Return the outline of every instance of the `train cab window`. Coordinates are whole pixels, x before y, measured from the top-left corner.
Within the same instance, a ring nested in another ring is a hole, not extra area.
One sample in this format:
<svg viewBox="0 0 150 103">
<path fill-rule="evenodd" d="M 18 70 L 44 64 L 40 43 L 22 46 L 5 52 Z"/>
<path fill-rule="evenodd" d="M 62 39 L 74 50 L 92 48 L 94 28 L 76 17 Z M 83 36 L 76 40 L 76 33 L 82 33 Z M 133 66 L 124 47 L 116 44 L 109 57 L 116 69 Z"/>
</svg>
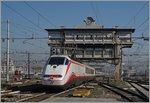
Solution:
<svg viewBox="0 0 150 103">
<path fill-rule="evenodd" d="M 50 65 L 63 65 L 64 63 L 65 58 L 63 57 L 52 57 L 49 62 Z"/>
<path fill-rule="evenodd" d="M 70 60 L 66 59 L 65 64 L 66 65 L 68 65 L 69 61 Z"/>
</svg>

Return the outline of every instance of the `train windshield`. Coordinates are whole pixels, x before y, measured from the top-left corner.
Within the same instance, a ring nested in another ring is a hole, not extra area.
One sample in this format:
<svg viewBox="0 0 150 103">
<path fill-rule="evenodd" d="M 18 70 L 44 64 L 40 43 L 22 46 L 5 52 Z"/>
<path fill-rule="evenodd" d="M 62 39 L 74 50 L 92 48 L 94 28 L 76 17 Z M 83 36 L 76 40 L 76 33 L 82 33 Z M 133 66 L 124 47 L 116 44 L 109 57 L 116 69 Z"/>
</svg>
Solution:
<svg viewBox="0 0 150 103">
<path fill-rule="evenodd" d="M 49 64 L 52 65 L 63 65 L 65 60 L 65 58 L 63 57 L 54 57 L 50 58 Z"/>
</svg>

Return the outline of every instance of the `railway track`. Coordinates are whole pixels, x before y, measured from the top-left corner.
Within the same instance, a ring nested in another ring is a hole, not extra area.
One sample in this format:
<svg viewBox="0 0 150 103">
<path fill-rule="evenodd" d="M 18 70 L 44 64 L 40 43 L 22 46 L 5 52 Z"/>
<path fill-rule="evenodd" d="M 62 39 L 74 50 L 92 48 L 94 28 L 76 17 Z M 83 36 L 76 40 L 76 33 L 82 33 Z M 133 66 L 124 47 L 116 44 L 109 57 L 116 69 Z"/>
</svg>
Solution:
<svg viewBox="0 0 150 103">
<path fill-rule="evenodd" d="M 141 95 L 147 98 L 148 100 L 149 98 L 149 89 L 145 87 L 141 84 L 133 82 L 127 82 L 134 88 L 135 88 L 136 91 Z"/>
<path fill-rule="evenodd" d="M 20 100 L 16 101 L 19 102 L 38 102 L 47 98 L 52 95 L 54 94 L 50 93 L 47 93 L 43 92 L 45 93 L 39 93 L 41 94 L 34 95 L 30 97 L 24 98 Z"/>
<path fill-rule="evenodd" d="M 46 93 L 46 92 L 35 95 L 31 96 L 32 97 L 24 98 L 23 99 L 16 101 L 19 102 L 38 102 L 48 99 L 48 98 L 51 99 L 55 97 L 63 94 L 63 93 L 67 93 L 68 92 L 69 94 L 69 91 L 73 90 L 79 87 L 78 85 L 77 87 L 76 87 L 66 90 L 56 93 Z"/>
<path fill-rule="evenodd" d="M 61 92 L 57 92 L 57 93 L 52 92 L 50 93 L 51 92 L 36 93 L 24 93 L 19 91 L 15 91 L 11 92 L 13 91 L 7 92 L 9 91 L 2 93 L 1 96 L 1 101 L 4 102 L 38 102 L 44 100 L 48 98 L 53 97 L 62 93 L 66 91 Z"/>
<path fill-rule="evenodd" d="M 149 83 L 145 83 L 143 84 L 142 82 L 134 81 L 127 81 L 125 82 L 132 83 L 133 83 L 141 87 L 147 91 L 149 91 L 149 88 L 148 88 L 142 85 L 149 85 Z"/>
<path fill-rule="evenodd" d="M 8 90 L 9 91 L 1 92 L 1 102 L 15 102 L 20 99 L 29 97 L 35 94 L 29 93 L 24 93 L 20 91 L 16 91 Z"/>
<path fill-rule="evenodd" d="M 110 90 L 111 91 L 119 95 L 127 101 L 130 102 L 148 102 L 149 100 L 147 97 L 143 96 L 131 91 L 125 90 L 122 88 L 118 87 L 114 85 L 103 83 L 99 83 L 97 84 L 105 88 Z"/>
<path fill-rule="evenodd" d="M 141 84 L 137 83 L 137 85 L 138 85 L 144 89 L 148 91 L 149 91 L 149 88 L 147 88 Z"/>
<path fill-rule="evenodd" d="M 31 85 L 23 86 L 17 87 L 19 86 L 13 87 L 9 90 L 5 90 L 1 91 L 1 101 L 4 102 L 25 102 L 23 101 L 27 102 L 34 101 L 36 102 L 47 98 L 54 94 L 55 94 L 62 91 L 62 90 L 51 88 L 50 88 L 46 86 L 44 86 L 40 84 L 35 84 Z"/>
<path fill-rule="evenodd" d="M 69 91 L 79 87 L 79 86 L 63 91 L 64 90 L 53 88 L 48 87 L 50 86 L 44 86 L 40 84 L 31 84 L 33 85 L 18 86 L 14 86 L 9 89 L 11 90 L 5 90 L 1 91 L 1 101 L 4 102 L 37 102 L 42 101 L 48 98 L 52 98 L 62 94 L 65 93 L 69 92 Z M 82 86 L 81 84 L 80 86 Z"/>
<path fill-rule="evenodd" d="M 1 91 L 2 97 L 5 97 L 5 95 L 10 96 L 8 97 L 13 96 L 15 97 L 16 95 L 17 97 L 21 96 L 21 97 L 17 99 L 13 99 L 12 101 L 7 101 L 8 102 L 41 102 L 41 101 L 45 102 L 50 101 L 55 97 L 62 97 L 68 95 L 69 93 L 73 93 L 70 91 L 74 91 L 73 90 L 80 87 L 81 86 L 85 86 L 85 84 L 79 86 L 63 91 L 59 91 L 52 89 L 47 89 L 43 88 L 43 85 L 41 88 L 41 86 L 37 88 L 34 90 L 32 89 L 38 86 L 33 87 L 29 89 L 29 85 L 27 90 L 27 87 L 26 87 L 22 89 L 23 88 L 16 89 L 19 91 L 14 91 L 10 90 L 6 91 Z M 123 99 L 124 101 L 135 102 L 148 102 L 149 100 L 148 95 L 143 95 L 142 93 L 131 91 L 126 90 L 121 88 L 114 85 L 109 84 L 107 83 L 97 82 L 99 86 L 103 87 L 109 90 L 114 92 L 116 94 L 120 95 Z M 142 85 L 140 85 L 138 82 L 137 84 L 131 83 L 132 84 L 131 87 L 133 84 L 135 88 L 136 86 L 139 90 L 140 91 L 142 91 L 141 89 L 139 89 L 141 87 L 142 89 Z M 144 89 L 143 87 L 143 91 L 144 91 L 144 90 L 148 92 L 150 90 L 148 89 Z M 44 89 L 37 92 L 32 92 L 34 91 L 38 91 L 36 90 L 42 89 L 42 88 Z M 141 86 L 137 87 L 137 85 L 139 85 Z M 6 101 L 2 101 L 5 102 L 6 102 Z"/>
</svg>

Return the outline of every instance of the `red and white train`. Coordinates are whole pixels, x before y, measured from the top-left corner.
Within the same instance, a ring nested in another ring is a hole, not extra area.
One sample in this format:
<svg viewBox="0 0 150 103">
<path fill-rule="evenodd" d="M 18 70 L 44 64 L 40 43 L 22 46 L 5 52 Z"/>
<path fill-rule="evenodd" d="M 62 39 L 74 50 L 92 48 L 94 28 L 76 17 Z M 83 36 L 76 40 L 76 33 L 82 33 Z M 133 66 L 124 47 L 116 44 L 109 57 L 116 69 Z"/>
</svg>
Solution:
<svg viewBox="0 0 150 103">
<path fill-rule="evenodd" d="M 82 84 L 89 81 L 94 80 L 95 76 L 95 69 L 86 65 L 80 63 L 73 60 L 67 56 L 63 55 L 54 55 L 50 57 L 47 62 L 43 69 L 42 78 L 42 83 L 43 85 L 47 85 L 57 87 L 64 89 Z"/>
</svg>

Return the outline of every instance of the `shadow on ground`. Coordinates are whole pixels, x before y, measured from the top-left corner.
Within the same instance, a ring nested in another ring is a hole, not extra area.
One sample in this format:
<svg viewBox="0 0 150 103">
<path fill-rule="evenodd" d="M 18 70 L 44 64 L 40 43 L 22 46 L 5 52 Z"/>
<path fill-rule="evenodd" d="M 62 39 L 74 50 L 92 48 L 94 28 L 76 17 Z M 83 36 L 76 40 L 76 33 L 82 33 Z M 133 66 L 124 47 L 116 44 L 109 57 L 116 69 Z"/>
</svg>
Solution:
<svg viewBox="0 0 150 103">
<path fill-rule="evenodd" d="M 41 84 L 31 84 L 33 85 L 23 86 L 18 87 L 18 86 L 13 87 L 9 88 L 14 91 L 28 92 L 35 93 L 40 93 L 44 92 L 49 93 L 50 92 L 51 93 L 55 93 L 63 91 L 63 90 L 58 88 L 47 86 L 45 86 Z"/>
</svg>

